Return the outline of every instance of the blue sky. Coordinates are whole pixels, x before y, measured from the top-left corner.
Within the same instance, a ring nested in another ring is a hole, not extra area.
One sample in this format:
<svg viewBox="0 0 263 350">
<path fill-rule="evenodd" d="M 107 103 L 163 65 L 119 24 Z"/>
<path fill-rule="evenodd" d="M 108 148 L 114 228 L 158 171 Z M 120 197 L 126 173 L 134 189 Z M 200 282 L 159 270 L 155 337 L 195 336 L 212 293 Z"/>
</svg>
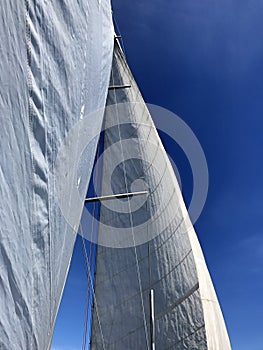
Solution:
<svg viewBox="0 0 263 350">
<path fill-rule="evenodd" d="M 114 15 L 123 37 L 126 55 L 130 66 L 146 101 L 169 109 L 182 118 L 192 129 L 198 138 L 204 150 L 208 163 L 210 180 L 208 197 L 203 213 L 195 225 L 222 308 L 228 328 L 233 350 L 263 350 L 262 320 L 263 308 L 262 298 L 263 292 L 263 231 L 261 223 L 263 204 L 263 167 L 262 163 L 263 133 L 263 2 L 259 0 L 177 0 L 173 1 L 149 0 L 113 0 Z M 56 325 L 52 350 L 70 350 L 81 349 L 85 300 L 85 271 L 79 238 L 76 244 L 71 267 Z M 186 202 L 191 198 L 191 184 L 183 162 L 174 159 L 180 170 Z M 164 143 L 171 156 L 175 158 L 175 153 L 168 140 L 163 139 Z"/>
</svg>

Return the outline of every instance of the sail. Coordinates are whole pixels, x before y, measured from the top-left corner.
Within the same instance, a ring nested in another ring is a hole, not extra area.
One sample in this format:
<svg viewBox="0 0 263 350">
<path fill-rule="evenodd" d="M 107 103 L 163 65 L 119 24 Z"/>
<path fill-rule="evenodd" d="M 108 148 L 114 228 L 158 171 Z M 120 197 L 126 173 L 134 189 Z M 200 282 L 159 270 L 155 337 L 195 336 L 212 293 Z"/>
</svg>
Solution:
<svg viewBox="0 0 263 350">
<path fill-rule="evenodd" d="M 128 66 L 121 48 L 116 40 L 114 51 L 110 84 L 104 121 L 105 125 L 104 150 L 102 161 L 101 188 L 102 195 L 107 195 L 139 191 L 147 191 L 147 195 L 124 200 L 116 199 L 101 202 L 97 257 L 96 275 L 94 285 L 95 290 L 91 340 L 91 349 L 155 349 L 172 349 L 225 350 L 230 349 L 230 343 L 220 308 L 205 262 L 196 234 L 187 213 L 176 177 L 157 133 L 150 115 Z"/>
<path fill-rule="evenodd" d="M 52 336 L 55 319 L 71 257 L 76 233 L 61 211 L 56 192 L 56 180 L 62 184 L 59 190 L 63 191 L 63 185 L 66 174 L 59 179 L 55 179 L 55 164 L 58 153 L 70 131 L 84 115 L 88 117 L 90 113 L 105 106 L 111 67 L 113 44 L 113 30 L 110 1 L 86 0 L 45 1 L 35 0 L 2 0 L 0 12 L 0 49 L 1 53 L 0 68 L 1 153 L 0 160 L 1 195 L 0 208 L 1 217 L 0 252 L 0 308 L 1 312 L 0 327 L 0 350 L 25 349 L 32 350 L 49 348 Z M 91 134 L 96 135 L 100 129 L 103 117 L 101 112 L 95 121 L 89 120 Z M 84 194 L 93 166 L 80 172 L 82 187 Z M 96 142 L 87 147 L 88 163 L 93 163 L 96 146 Z M 65 167 L 70 175 L 74 171 L 69 154 L 65 159 Z M 74 226 L 77 227 L 82 208 L 75 215 Z M 67 204 L 69 210 L 74 209 L 69 196 Z"/>
</svg>

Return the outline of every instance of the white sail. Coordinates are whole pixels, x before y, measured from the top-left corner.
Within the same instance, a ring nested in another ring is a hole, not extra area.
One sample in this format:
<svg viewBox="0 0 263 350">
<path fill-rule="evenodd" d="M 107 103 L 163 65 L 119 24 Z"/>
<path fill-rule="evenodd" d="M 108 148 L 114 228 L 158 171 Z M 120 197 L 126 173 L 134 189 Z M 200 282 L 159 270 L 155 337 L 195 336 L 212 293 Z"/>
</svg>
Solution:
<svg viewBox="0 0 263 350">
<path fill-rule="evenodd" d="M 96 0 L 84 1 L 2 0 L 0 12 L 0 49 L 1 53 L 0 68 L 0 101 L 1 121 L 0 136 L 1 144 L 0 167 L 1 196 L 0 207 L 1 218 L 0 253 L 0 350 L 26 350 L 47 349 L 50 345 L 56 315 L 68 269 L 75 239 L 75 233 L 62 214 L 56 198 L 54 169 L 57 154 L 67 134 L 82 117 L 105 105 L 111 66 L 113 42 L 113 30 L 109 0 L 100 1 Z M 90 132 L 96 135 L 100 129 L 103 115 L 99 115 L 96 121 L 90 120 Z M 87 186 L 92 168 L 82 173 L 83 188 Z M 92 164 L 95 152 L 95 143 L 88 150 L 88 161 Z M 68 160 L 68 172 L 75 171 Z M 71 210 L 71 201 L 66 204 Z M 78 226 L 77 218 L 74 225 Z"/>
<path fill-rule="evenodd" d="M 123 53 L 118 44 L 115 44 L 111 77 L 104 123 L 105 127 L 104 149 L 102 171 L 102 195 L 148 190 L 148 197 L 138 196 L 125 201 L 117 199 L 101 203 L 95 286 L 95 297 L 92 326 L 91 349 L 154 349 L 154 341 L 156 349 L 171 349 L 226 350 L 230 349 L 230 343 L 222 315 L 197 237 L 188 216 L 176 178 L 148 111 L 125 60 Z M 150 330 L 150 320 L 154 318 L 155 338 Z M 154 304 L 154 315 L 151 309 L 149 296 L 151 291 Z"/>
</svg>

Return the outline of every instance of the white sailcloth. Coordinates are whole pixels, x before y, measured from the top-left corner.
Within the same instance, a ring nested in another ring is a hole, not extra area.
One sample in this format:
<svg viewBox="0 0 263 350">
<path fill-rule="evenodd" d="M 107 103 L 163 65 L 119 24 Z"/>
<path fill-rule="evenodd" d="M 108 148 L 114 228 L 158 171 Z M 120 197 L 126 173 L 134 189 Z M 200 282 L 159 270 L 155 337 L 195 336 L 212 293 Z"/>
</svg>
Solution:
<svg viewBox="0 0 263 350">
<path fill-rule="evenodd" d="M 95 300 L 92 325 L 91 349 L 152 349 L 150 329 L 150 303 L 149 298 L 150 290 L 154 290 L 155 318 L 155 347 L 162 350 L 171 349 L 226 350 L 230 349 L 230 343 L 222 315 L 197 237 L 188 216 L 176 178 L 148 111 L 120 48 L 116 42 L 114 52 L 110 85 L 104 122 L 105 126 L 104 149 L 102 171 L 102 195 L 148 190 L 148 197 L 138 196 L 126 201 L 116 199 L 101 203 L 96 272 L 95 285 Z"/>
<path fill-rule="evenodd" d="M 58 151 L 62 145 L 67 134 L 83 115 L 85 109 L 85 116 L 97 109 L 105 106 L 111 66 L 113 43 L 113 27 L 111 17 L 110 1 L 84 0 L 49 1 L 31 0 L 2 0 L 0 10 L 0 50 L 1 54 L 0 67 L 0 106 L 1 118 L 0 137 L 1 143 L 0 166 L 0 213 L 1 219 L 0 232 L 0 350 L 26 350 L 47 349 L 50 345 L 56 315 L 71 258 L 75 237 L 75 233 L 62 214 L 56 198 L 54 168 Z M 95 135 L 101 129 L 102 115 L 95 121 L 90 121 L 90 130 Z M 83 188 L 87 186 L 92 168 L 82 173 Z M 88 150 L 89 163 L 93 163 L 95 151 L 95 143 Z M 70 174 L 73 170 L 69 161 L 66 166 Z M 71 211 L 71 201 L 66 204 Z"/>
</svg>

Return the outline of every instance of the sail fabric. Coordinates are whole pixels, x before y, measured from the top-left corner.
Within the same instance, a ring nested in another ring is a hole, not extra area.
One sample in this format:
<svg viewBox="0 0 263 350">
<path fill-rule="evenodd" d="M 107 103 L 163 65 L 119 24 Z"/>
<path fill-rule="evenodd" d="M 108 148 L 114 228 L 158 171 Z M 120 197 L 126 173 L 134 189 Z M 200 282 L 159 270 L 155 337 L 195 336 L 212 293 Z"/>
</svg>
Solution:
<svg viewBox="0 0 263 350">
<path fill-rule="evenodd" d="M 111 16 L 110 1 L 87 0 L 57 0 L 53 1 L 27 0 L 2 0 L 0 12 L 0 49 L 1 53 L 0 68 L 0 100 L 1 122 L 0 135 L 1 145 L 0 166 L 1 190 L 0 213 L 1 217 L 0 252 L 0 350 L 25 349 L 32 350 L 49 349 L 56 315 L 68 270 L 74 244 L 76 233 L 68 222 L 58 203 L 56 191 L 56 181 L 60 183 L 60 190 L 63 191 L 64 178 L 75 170 L 70 161 L 70 153 L 65 160 L 65 168 L 69 172 L 59 179 L 55 178 L 56 159 L 66 137 L 84 115 L 88 118 L 90 113 L 105 106 L 111 67 L 114 34 Z M 92 169 L 92 165 L 80 171 L 82 187 L 81 198 L 83 200 Z M 99 113 L 96 120 L 89 120 L 89 132 L 96 136 L 101 127 L 103 113 Z M 87 163 L 93 164 L 96 148 L 96 142 L 88 144 Z M 78 227 L 81 210 L 75 216 L 74 226 Z M 69 211 L 75 210 L 69 198 L 67 204 Z M 75 139 L 76 146 L 79 139 Z"/>
<path fill-rule="evenodd" d="M 105 125 L 104 150 L 102 160 L 101 195 L 107 195 L 147 190 L 148 194 L 124 200 L 115 199 L 101 202 L 95 285 L 94 307 L 92 325 L 91 350 L 104 349 L 152 349 L 150 326 L 151 313 L 149 296 L 150 290 L 154 290 L 154 302 L 155 348 L 165 350 L 171 349 L 226 350 L 231 348 L 223 318 L 198 240 L 187 213 L 177 180 L 150 115 L 128 66 L 121 48 L 116 40 L 114 51 L 110 84 L 104 121 Z"/>
</svg>

